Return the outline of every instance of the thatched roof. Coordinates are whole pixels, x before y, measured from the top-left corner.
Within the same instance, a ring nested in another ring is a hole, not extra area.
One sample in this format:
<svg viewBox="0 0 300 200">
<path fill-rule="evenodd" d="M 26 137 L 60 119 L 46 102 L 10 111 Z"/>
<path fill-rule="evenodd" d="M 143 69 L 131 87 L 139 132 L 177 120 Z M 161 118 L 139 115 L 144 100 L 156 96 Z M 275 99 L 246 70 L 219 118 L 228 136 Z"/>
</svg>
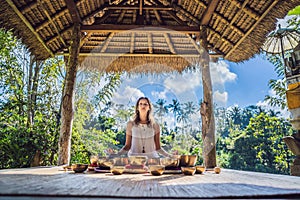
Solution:
<svg viewBox="0 0 300 200">
<path fill-rule="evenodd" d="M 208 51 L 223 57 L 228 60 L 238 62 L 248 59 L 258 53 L 269 32 L 275 29 L 276 19 L 285 17 L 288 11 L 300 4 L 300 0 L 281 1 L 277 0 L 150 0 L 53 0 L 49 1 L 35 0 L 3 0 L 0 9 L 0 27 L 13 30 L 15 34 L 27 45 L 32 53 L 36 55 L 38 59 L 45 59 L 58 54 L 67 54 L 70 45 L 73 23 L 80 23 L 82 36 L 80 47 L 80 55 L 81 67 L 110 71 L 168 71 L 172 69 L 180 71 L 197 60 L 203 50 L 199 45 L 203 38 L 207 38 Z M 142 68 L 141 66 L 150 62 L 154 66 Z M 156 64 L 167 65 L 167 69 Z M 206 30 L 207 36 L 204 35 L 202 30 Z"/>
</svg>

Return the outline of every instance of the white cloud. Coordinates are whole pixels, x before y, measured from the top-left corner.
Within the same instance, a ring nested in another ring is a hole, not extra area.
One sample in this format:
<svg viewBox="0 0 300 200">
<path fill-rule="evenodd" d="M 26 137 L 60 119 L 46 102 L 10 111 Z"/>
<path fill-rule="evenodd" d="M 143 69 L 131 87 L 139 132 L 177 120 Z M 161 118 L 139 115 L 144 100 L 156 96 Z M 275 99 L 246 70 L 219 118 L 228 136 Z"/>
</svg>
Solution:
<svg viewBox="0 0 300 200">
<path fill-rule="evenodd" d="M 237 77 L 237 75 L 236 74 L 229 71 L 229 66 L 226 62 L 222 61 L 220 61 L 216 63 L 210 63 L 210 67 L 211 77 L 213 85 L 219 84 L 217 85 L 222 85 L 222 86 L 227 82 L 235 81 Z"/>
<path fill-rule="evenodd" d="M 168 91 L 166 90 L 160 92 L 156 91 L 152 91 L 151 94 L 152 96 L 158 99 L 166 99 L 167 97 L 167 95 L 166 95 Z"/>
<path fill-rule="evenodd" d="M 123 90 L 116 93 L 114 95 L 112 99 L 113 102 L 117 104 L 123 104 L 125 105 L 131 102 L 135 103 L 137 99 L 143 96 L 145 96 L 144 93 L 139 90 L 139 89 L 128 86 L 126 86 Z"/>
<path fill-rule="evenodd" d="M 201 85 L 201 74 L 198 72 L 185 72 L 181 74 L 178 73 L 174 74 L 172 74 L 165 79 L 164 83 L 168 89 L 169 88 L 177 94 L 179 94 L 193 90 Z"/>
<path fill-rule="evenodd" d="M 214 102 L 219 106 L 226 106 L 228 98 L 228 93 L 226 92 L 221 92 L 218 90 L 214 92 L 213 95 Z"/>
</svg>

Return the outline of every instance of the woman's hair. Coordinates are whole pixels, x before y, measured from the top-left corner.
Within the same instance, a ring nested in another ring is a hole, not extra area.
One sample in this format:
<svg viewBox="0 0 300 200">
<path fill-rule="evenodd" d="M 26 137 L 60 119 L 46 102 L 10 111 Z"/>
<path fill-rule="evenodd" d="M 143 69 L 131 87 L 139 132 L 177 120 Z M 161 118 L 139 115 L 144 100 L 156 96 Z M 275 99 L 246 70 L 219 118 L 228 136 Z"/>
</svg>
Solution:
<svg viewBox="0 0 300 200">
<path fill-rule="evenodd" d="M 139 109 L 138 111 L 140 100 L 142 100 L 143 99 L 147 101 L 149 105 L 149 111 L 147 113 L 147 124 L 148 126 L 151 125 L 152 127 L 155 122 L 153 114 L 153 106 L 149 99 L 150 98 L 144 97 L 140 97 L 137 101 L 135 107 L 135 113 L 133 117 L 133 120 L 136 125 L 138 125 L 139 124 L 141 120 L 140 118 Z"/>
</svg>

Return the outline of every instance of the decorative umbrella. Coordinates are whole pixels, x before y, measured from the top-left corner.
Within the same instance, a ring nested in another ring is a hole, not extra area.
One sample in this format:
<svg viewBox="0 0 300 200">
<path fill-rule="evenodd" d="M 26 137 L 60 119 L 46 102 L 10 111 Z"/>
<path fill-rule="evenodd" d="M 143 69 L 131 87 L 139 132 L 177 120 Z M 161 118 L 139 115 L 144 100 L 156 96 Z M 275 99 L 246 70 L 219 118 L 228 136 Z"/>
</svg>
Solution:
<svg viewBox="0 0 300 200">
<path fill-rule="evenodd" d="M 300 42 L 300 33 L 298 30 L 290 28 L 282 28 L 279 24 L 279 28 L 268 35 L 267 39 L 262 47 L 262 50 L 270 54 L 281 54 L 283 61 L 285 60 L 285 53 L 286 51 L 294 49 Z"/>
<path fill-rule="evenodd" d="M 289 28 L 281 28 L 279 24 L 279 29 L 270 33 L 267 38 L 267 39 L 262 47 L 263 51 L 264 51 L 271 54 L 279 54 L 286 51 L 293 49 L 299 44 L 300 40 L 300 32 L 297 30 Z"/>
</svg>

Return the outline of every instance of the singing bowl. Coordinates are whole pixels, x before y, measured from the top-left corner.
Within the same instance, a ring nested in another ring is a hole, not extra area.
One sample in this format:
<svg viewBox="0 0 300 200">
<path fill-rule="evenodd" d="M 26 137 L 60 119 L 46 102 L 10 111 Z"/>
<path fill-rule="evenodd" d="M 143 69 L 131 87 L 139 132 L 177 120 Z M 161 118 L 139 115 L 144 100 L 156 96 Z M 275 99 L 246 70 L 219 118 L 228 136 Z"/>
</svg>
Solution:
<svg viewBox="0 0 300 200">
<path fill-rule="evenodd" d="M 129 161 L 130 165 L 136 166 L 139 165 L 145 165 L 147 161 L 147 156 L 129 156 Z"/>
<path fill-rule="evenodd" d="M 161 158 L 149 158 L 147 161 L 148 165 L 160 165 L 161 163 Z"/>
<path fill-rule="evenodd" d="M 90 164 L 93 165 L 97 165 L 99 157 L 97 156 L 91 156 L 90 159 Z"/>
<path fill-rule="evenodd" d="M 195 166 L 197 159 L 197 155 L 181 155 L 180 162 L 180 166 L 187 167 L 191 167 Z"/>
<path fill-rule="evenodd" d="M 82 173 L 87 170 L 88 166 L 88 164 L 73 164 L 72 166 L 72 170 L 76 173 Z"/>
<path fill-rule="evenodd" d="M 164 157 L 166 158 L 161 158 L 161 164 L 165 166 L 166 167 L 178 167 L 180 163 L 180 158 L 176 157 L 171 158 L 169 157 Z"/>
<path fill-rule="evenodd" d="M 123 174 L 124 170 L 125 170 L 125 166 L 111 166 L 110 170 L 112 174 L 116 175 L 120 175 Z"/>
<path fill-rule="evenodd" d="M 165 169 L 165 166 L 163 165 L 149 165 L 148 167 L 151 174 L 155 176 L 158 176 L 163 174 Z"/>
<path fill-rule="evenodd" d="M 113 164 L 116 166 L 124 166 L 129 164 L 129 160 L 128 157 L 117 157 L 113 158 Z"/>
<path fill-rule="evenodd" d="M 111 159 L 107 157 L 103 156 L 101 157 L 99 157 L 98 161 L 98 165 L 101 167 L 111 167 L 112 166 L 114 161 Z"/>
<path fill-rule="evenodd" d="M 188 175 L 194 175 L 196 171 L 196 167 L 181 167 L 181 170 L 183 174 Z"/>
<path fill-rule="evenodd" d="M 197 165 L 196 168 L 196 173 L 198 174 L 202 174 L 206 169 L 206 167 L 201 165 Z"/>
</svg>

